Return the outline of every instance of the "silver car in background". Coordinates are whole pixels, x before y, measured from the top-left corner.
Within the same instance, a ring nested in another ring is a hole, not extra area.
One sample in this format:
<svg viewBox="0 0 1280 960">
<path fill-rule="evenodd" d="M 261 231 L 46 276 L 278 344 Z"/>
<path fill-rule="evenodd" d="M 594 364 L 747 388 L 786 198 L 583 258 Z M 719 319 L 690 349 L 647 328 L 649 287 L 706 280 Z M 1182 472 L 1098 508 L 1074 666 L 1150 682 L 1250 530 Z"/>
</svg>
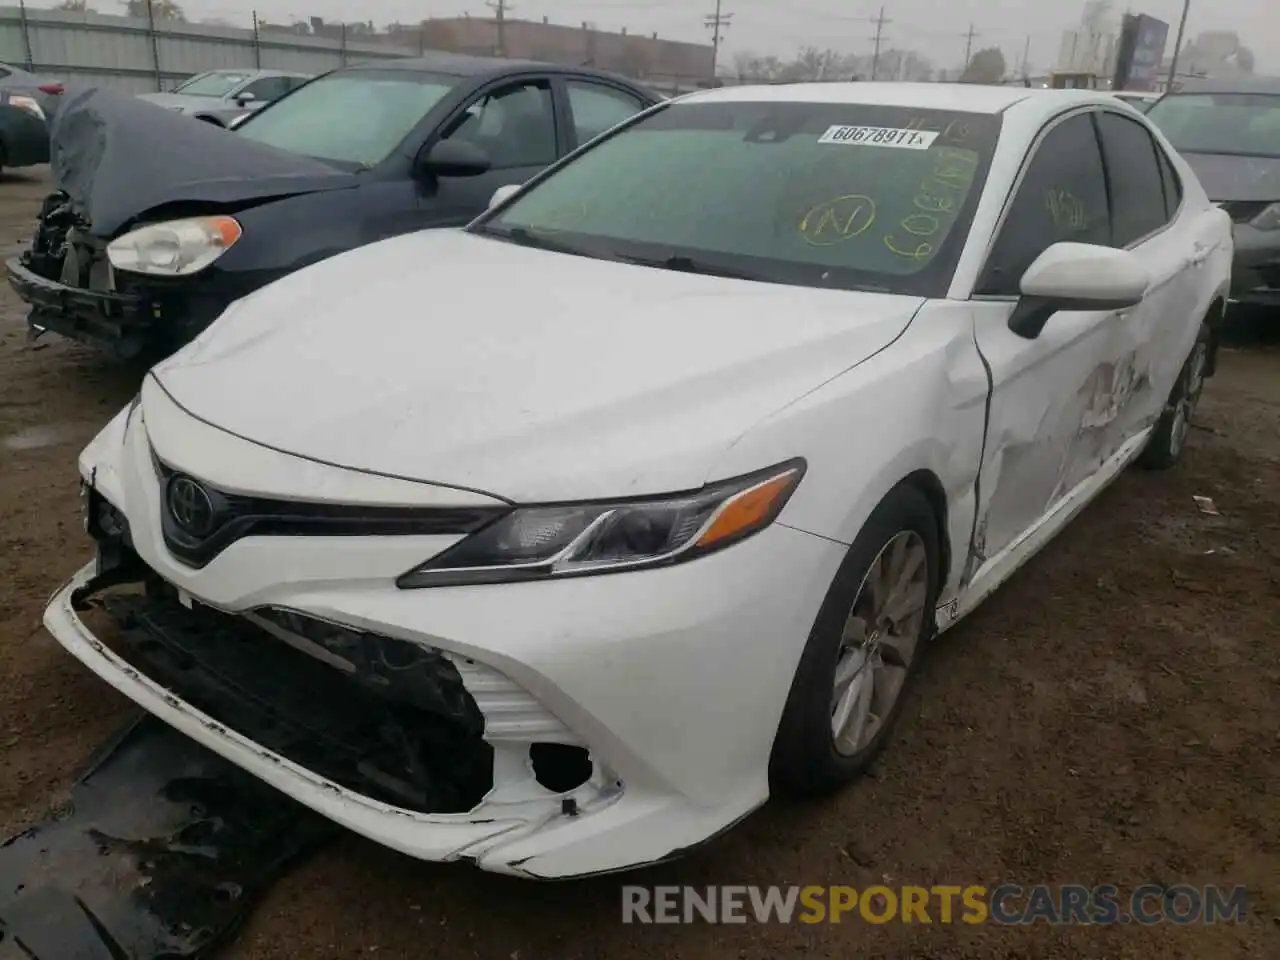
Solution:
<svg viewBox="0 0 1280 960">
<path fill-rule="evenodd" d="M 184 81 L 171 92 L 140 94 L 139 99 L 225 127 L 230 126 L 232 121 L 274 101 L 309 80 L 312 75 L 287 71 L 246 69 L 224 69 L 198 74 Z"/>
</svg>

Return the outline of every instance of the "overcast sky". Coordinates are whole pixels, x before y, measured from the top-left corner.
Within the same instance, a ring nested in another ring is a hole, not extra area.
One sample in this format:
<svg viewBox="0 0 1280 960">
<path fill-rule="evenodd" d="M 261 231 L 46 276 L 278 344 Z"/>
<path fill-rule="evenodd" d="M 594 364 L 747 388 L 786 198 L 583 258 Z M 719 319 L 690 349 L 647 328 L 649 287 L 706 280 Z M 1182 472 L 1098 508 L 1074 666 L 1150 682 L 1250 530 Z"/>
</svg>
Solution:
<svg viewBox="0 0 1280 960">
<path fill-rule="evenodd" d="M 962 62 L 970 23 L 977 34 L 973 47 L 1000 46 L 1010 64 L 1020 63 L 1027 36 L 1031 36 L 1030 57 L 1032 68 L 1052 68 L 1062 31 L 1077 25 L 1084 4 L 1078 0 L 884 0 L 884 45 L 916 49 L 946 67 Z M 870 52 L 881 0 L 723 0 L 723 13 L 734 15 L 725 36 L 724 63 L 743 50 L 784 56 L 807 44 L 847 53 Z M 509 16 L 524 19 L 550 18 L 553 22 L 576 25 L 591 20 L 601 29 L 653 33 L 667 38 L 706 42 L 711 36 L 702 19 L 714 9 L 715 0 L 511 0 Z M 267 21 L 318 16 L 331 19 L 415 22 L 429 16 L 493 15 L 482 0 L 245 0 L 188 0 L 182 4 L 193 19 L 214 16 L 242 22 L 253 4 Z M 1192 0 L 1186 38 L 1207 29 L 1236 31 L 1255 52 L 1259 72 L 1280 73 L 1280 0 Z M 1130 7 L 1117 0 L 1115 12 L 1146 13 L 1171 23 L 1170 49 L 1182 7 L 1181 0 L 1148 0 Z M 106 0 L 96 5 L 105 14 L 113 5 Z"/>
</svg>

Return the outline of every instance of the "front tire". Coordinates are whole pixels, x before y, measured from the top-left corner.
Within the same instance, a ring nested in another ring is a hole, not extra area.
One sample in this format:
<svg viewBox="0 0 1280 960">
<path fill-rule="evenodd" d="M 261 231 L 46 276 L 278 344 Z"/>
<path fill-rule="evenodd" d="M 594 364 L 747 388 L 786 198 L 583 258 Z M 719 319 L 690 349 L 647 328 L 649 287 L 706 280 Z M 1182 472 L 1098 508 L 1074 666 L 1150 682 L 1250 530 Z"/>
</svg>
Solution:
<svg viewBox="0 0 1280 960">
<path fill-rule="evenodd" d="M 1199 401 L 1210 362 L 1212 345 L 1212 333 L 1208 325 L 1202 324 L 1195 343 L 1182 368 L 1161 417 L 1157 422 L 1138 462 L 1144 469 L 1155 470 L 1169 469 L 1178 461 L 1185 447 L 1193 416 Z"/>
<path fill-rule="evenodd" d="M 893 490 L 873 512 L 847 554 L 821 606 L 794 678 L 770 758 L 770 786 L 775 793 L 804 797 L 830 793 L 860 776 L 885 746 L 902 707 L 906 687 L 935 628 L 934 609 L 938 590 L 940 545 L 937 519 L 925 496 L 906 483 Z"/>
</svg>

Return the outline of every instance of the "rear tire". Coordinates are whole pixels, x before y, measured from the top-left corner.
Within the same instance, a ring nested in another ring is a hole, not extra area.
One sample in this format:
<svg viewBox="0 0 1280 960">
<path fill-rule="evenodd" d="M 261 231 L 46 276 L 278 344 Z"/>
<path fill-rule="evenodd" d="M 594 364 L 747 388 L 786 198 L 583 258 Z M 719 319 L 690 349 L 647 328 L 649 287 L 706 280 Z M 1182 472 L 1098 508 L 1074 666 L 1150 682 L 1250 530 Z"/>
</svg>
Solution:
<svg viewBox="0 0 1280 960">
<path fill-rule="evenodd" d="M 877 506 L 850 548 L 824 599 L 797 669 L 769 760 L 772 792 L 794 797 L 827 794 L 858 778 L 885 747 L 905 700 L 904 692 L 935 629 L 934 609 L 938 590 L 940 548 L 938 522 L 926 497 L 909 483 L 898 486 Z"/>
<path fill-rule="evenodd" d="M 1185 448 L 1193 417 L 1203 389 L 1204 380 L 1211 361 L 1212 333 L 1207 324 L 1202 324 L 1195 343 L 1182 368 L 1162 414 L 1138 460 L 1139 465 L 1148 470 L 1162 470 L 1171 468 L 1177 462 Z"/>
</svg>

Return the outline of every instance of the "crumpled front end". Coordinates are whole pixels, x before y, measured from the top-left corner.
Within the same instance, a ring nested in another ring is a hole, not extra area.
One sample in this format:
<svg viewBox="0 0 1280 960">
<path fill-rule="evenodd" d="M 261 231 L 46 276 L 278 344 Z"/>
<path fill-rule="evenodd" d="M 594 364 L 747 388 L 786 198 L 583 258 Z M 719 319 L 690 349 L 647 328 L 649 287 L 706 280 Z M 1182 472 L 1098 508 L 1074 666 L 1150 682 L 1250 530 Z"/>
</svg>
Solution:
<svg viewBox="0 0 1280 960">
<path fill-rule="evenodd" d="M 87 343 L 126 361 L 155 346 L 171 348 L 210 324 L 242 292 L 204 278 L 172 278 L 148 277 L 115 270 L 107 258 L 107 240 L 95 234 L 90 223 L 74 207 L 66 192 L 58 191 L 45 198 L 29 250 L 7 261 L 6 270 L 10 285 L 29 307 L 28 324 L 34 336 L 49 332 Z"/>
<path fill-rule="evenodd" d="M 224 215 L 275 198 L 354 187 L 355 177 L 318 161 L 267 147 L 131 97 L 100 88 L 84 88 L 63 95 L 47 136 L 52 177 L 56 187 L 41 209 L 30 249 L 5 263 L 9 284 L 30 307 L 29 327 L 36 336 L 48 331 L 92 345 L 125 360 L 149 351 L 167 353 L 202 331 L 232 302 L 281 275 L 281 271 L 223 270 L 211 265 L 190 273 L 138 272 L 113 268 L 106 253 L 108 244 L 138 226 L 203 215 Z"/>
<path fill-rule="evenodd" d="M 376 841 L 425 860 L 472 860 L 485 869 L 537 878 L 557 878 L 617 870 L 666 859 L 722 831 L 765 801 L 772 738 L 815 610 L 844 552 L 839 545 L 777 524 L 738 545 L 679 567 L 550 582 L 402 590 L 394 579 L 511 506 L 495 497 L 327 467 L 246 443 L 183 415 L 150 380 L 142 401 L 119 415 L 81 455 L 88 527 L 98 544 L 98 558 L 52 599 L 44 622 L 61 644 L 109 683 L 166 722 L 313 809 Z M 162 518 L 191 521 L 191 490 L 170 481 L 190 477 L 234 500 L 238 525 L 209 556 L 184 556 Z"/>
</svg>

